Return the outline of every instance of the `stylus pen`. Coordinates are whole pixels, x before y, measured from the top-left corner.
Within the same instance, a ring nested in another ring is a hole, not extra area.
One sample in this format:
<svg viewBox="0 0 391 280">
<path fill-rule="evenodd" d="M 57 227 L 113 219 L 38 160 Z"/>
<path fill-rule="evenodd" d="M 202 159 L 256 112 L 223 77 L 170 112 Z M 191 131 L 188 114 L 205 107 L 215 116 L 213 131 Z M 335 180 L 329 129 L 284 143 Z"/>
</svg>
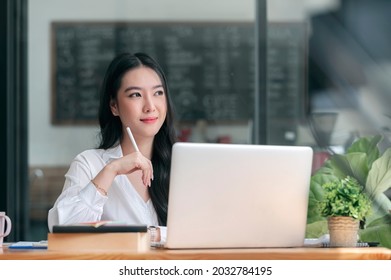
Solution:
<svg viewBox="0 0 391 280">
<path fill-rule="evenodd" d="M 129 127 L 126 128 L 126 129 L 129 137 L 133 146 L 134 149 L 138 152 L 139 152 L 139 150 L 136 142 L 131 131 Z"/>
</svg>

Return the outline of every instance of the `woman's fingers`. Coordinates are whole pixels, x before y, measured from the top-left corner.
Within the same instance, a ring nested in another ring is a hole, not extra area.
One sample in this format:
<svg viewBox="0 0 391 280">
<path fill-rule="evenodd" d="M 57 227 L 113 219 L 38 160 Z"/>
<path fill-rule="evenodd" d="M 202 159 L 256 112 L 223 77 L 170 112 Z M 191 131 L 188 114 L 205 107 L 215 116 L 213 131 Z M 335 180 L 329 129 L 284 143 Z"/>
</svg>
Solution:
<svg viewBox="0 0 391 280">
<path fill-rule="evenodd" d="M 143 182 L 145 186 L 149 187 L 151 186 L 151 182 L 153 175 L 153 167 L 151 161 L 143 156 L 139 159 L 141 160 L 140 169 L 142 170 L 143 178 Z"/>
<path fill-rule="evenodd" d="M 153 179 L 153 169 L 152 162 L 141 154 L 140 152 L 136 152 L 125 156 L 129 160 L 127 163 L 128 168 L 131 167 L 126 173 L 131 173 L 135 171 L 136 170 L 141 170 L 142 172 L 142 180 L 144 185 L 149 187 L 151 186 L 151 182 Z"/>
<path fill-rule="evenodd" d="M 150 169 L 148 170 L 143 171 L 143 176 L 144 178 L 143 177 L 144 184 L 145 186 L 150 187 L 151 185 L 151 173 Z"/>
</svg>

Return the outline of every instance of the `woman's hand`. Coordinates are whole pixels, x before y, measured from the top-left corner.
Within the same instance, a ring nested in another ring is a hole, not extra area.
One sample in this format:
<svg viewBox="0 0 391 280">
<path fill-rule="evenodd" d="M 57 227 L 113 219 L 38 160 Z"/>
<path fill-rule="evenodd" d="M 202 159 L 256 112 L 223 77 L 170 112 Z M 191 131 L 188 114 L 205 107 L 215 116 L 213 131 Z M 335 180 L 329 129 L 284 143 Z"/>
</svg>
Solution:
<svg viewBox="0 0 391 280">
<path fill-rule="evenodd" d="M 151 185 L 151 180 L 153 180 L 153 167 L 151 161 L 147 158 L 140 152 L 134 152 L 124 156 L 121 158 L 114 160 L 106 166 L 114 171 L 115 171 L 116 175 L 129 174 L 135 171 L 140 170 L 142 171 L 142 180 L 144 185 L 150 187 Z"/>
</svg>

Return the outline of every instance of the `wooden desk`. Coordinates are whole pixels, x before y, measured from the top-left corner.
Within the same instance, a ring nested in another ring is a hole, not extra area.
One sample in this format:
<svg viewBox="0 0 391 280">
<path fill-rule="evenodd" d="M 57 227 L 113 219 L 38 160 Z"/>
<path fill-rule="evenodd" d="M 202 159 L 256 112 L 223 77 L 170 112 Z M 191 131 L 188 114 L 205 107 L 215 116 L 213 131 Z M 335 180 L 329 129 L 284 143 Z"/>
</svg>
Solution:
<svg viewBox="0 0 391 280">
<path fill-rule="evenodd" d="M 238 260 L 242 259 L 251 260 L 391 260 L 391 249 L 383 248 L 293 248 L 237 249 L 214 249 L 180 250 L 154 249 L 146 252 L 140 253 L 121 251 L 77 251 L 67 252 L 40 250 L 13 250 L 3 247 L 0 251 L 0 260 L 130 260 L 134 259 L 139 260 Z"/>
</svg>

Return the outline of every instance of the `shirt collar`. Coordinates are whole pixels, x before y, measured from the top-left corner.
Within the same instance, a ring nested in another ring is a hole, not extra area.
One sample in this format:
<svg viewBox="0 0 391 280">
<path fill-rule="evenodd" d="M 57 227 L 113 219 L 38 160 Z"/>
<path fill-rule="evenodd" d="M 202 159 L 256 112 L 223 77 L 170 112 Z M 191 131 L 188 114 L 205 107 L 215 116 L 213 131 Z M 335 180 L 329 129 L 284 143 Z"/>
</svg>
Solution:
<svg viewBox="0 0 391 280">
<path fill-rule="evenodd" d="M 117 159 L 122 157 L 123 156 L 122 149 L 120 144 L 117 145 L 111 148 L 104 150 L 102 157 L 103 159 L 106 163 L 114 159 Z"/>
</svg>

